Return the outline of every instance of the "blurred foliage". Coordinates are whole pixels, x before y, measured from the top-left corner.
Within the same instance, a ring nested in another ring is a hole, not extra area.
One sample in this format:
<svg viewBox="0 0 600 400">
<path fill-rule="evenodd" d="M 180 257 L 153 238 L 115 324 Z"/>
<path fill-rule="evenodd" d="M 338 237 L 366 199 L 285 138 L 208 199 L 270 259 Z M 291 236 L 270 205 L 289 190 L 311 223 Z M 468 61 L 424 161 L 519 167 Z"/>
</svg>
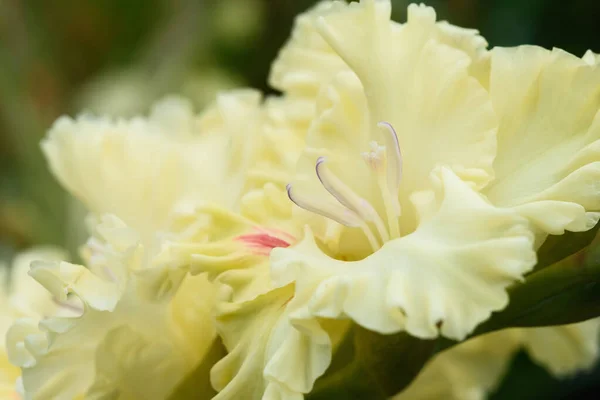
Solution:
<svg viewBox="0 0 600 400">
<path fill-rule="evenodd" d="M 56 244 L 74 250 L 81 240 L 79 220 L 83 212 L 64 194 L 47 170 L 38 145 L 48 127 L 60 114 L 74 115 L 82 110 L 125 116 L 145 111 L 154 99 L 168 93 L 180 93 L 192 99 L 198 108 L 204 106 L 217 90 L 242 85 L 249 85 L 269 92 L 266 81 L 270 64 L 289 34 L 294 16 L 313 4 L 312 0 L 1 0 L 0 5 L 0 263 L 7 260 L 18 250 L 37 244 Z M 581 56 L 588 48 L 600 53 L 600 0 L 431 0 L 426 3 L 435 7 L 440 17 L 458 25 L 479 29 L 493 47 L 530 44 L 561 48 Z M 530 362 L 525 355 L 520 355 L 494 399 L 579 398 L 595 398 L 592 386 L 600 380 L 600 367 L 593 373 L 558 383 Z M 394 0 L 395 19 L 404 21 L 407 0 Z"/>
</svg>

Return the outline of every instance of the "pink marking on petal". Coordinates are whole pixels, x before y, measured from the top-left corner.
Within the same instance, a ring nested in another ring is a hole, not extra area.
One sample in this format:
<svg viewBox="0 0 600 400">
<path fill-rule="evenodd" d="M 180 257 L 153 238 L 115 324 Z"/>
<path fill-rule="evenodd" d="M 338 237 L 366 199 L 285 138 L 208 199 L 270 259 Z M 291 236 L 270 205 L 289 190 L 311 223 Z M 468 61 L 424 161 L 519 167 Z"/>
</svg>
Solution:
<svg viewBox="0 0 600 400">
<path fill-rule="evenodd" d="M 284 248 L 289 247 L 295 238 L 287 233 L 277 230 L 268 230 L 257 226 L 254 230 L 258 232 L 238 236 L 235 240 L 242 242 L 248 247 L 252 249 L 256 254 L 268 256 L 273 248 L 279 247 Z M 277 234 L 293 240 L 286 240 L 274 235 Z"/>
</svg>

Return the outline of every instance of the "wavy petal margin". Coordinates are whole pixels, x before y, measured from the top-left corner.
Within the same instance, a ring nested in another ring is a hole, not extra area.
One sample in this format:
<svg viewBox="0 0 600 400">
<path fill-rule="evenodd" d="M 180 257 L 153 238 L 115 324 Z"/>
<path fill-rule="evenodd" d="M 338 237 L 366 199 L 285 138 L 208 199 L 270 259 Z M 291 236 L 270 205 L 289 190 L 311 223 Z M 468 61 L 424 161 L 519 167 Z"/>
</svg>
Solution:
<svg viewBox="0 0 600 400">
<path fill-rule="evenodd" d="M 559 235 L 566 231 L 584 231 L 592 228 L 600 217 L 600 111 L 600 67 L 589 59 L 593 56 L 582 59 L 557 49 L 550 51 L 536 46 L 522 46 L 514 48 L 496 48 L 492 50 L 491 59 L 490 96 L 500 122 L 498 133 L 498 152 L 494 164 L 496 180 L 483 191 L 496 206 L 514 207 L 531 221 L 541 233 Z"/>
<path fill-rule="evenodd" d="M 440 335 L 461 341 L 480 323 L 488 318 L 492 312 L 503 309 L 508 303 L 507 286 L 523 279 L 523 275 L 535 265 L 536 257 L 533 248 L 533 236 L 529 230 L 527 221 L 511 210 L 494 208 L 449 170 L 440 168 L 434 176 L 438 179 L 437 210 L 420 223 L 416 231 L 404 237 L 390 241 L 370 256 L 360 261 L 348 262 L 332 259 L 320 250 L 309 230 L 299 245 L 285 249 L 274 249 L 271 256 L 273 276 L 277 284 L 282 286 L 294 281 L 296 294 L 289 306 L 291 320 L 309 320 L 317 317 L 334 318 L 350 318 L 363 327 L 385 334 L 403 331 L 420 338 L 433 338 Z"/>
</svg>

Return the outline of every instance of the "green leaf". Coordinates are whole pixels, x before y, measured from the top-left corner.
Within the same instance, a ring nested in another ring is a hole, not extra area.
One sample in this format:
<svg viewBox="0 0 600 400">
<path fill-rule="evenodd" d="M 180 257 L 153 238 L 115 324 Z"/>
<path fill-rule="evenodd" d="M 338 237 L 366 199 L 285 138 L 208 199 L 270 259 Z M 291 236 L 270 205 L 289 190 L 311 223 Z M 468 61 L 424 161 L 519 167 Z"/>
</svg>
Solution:
<svg viewBox="0 0 600 400">
<path fill-rule="evenodd" d="M 432 355 L 435 345 L 435 341 L 417 339 L 405 333 L 390 335 L 382 335 L 363 328 L 354 324 L 335 353 L 331 367 L 325 375 L 316 382 L 314 390 L 307 396 L 307 400 L 367 399 L 372 400 L 384 400 L 398 393 L 408 386 L 417 375 Z"/>
<path fill-rule="evenodd" d="M 483 333 L 507 327 L 529 327 L 559 325 L 580 322 L 600 315 L 600 247 L 595 247 L 591 249 L 583 250 L 560 262 L 528 276 L 525 282 L 515 285 L 509 289 L 510 303 L 502 312 L 497 313 L 477 329 L 475 333 Z"/>
<path fill-rule="evenodd" d="M 470 337 L 474 337 L 502 329 L 514 327 L 535 327 L 561 325 L 580 322 L 600 316 L 600 246 L 594 244 L 557 263 L 528 275 L 524 282 L 513 285 L 508 290 L 510 301 L 507 307 L 501 311 L 495 313 L 486 321 L 479 326 Z M 456 342 L 443 338 L 438 344 L 436 351 L 441 351 L 453 346 Z"/>
<path fill-rule="evenodd" d="M 600 224 L 597 224 L 594 228 L 585 232 L 566 232 L 562 235 L 550 235 L 545 241 L 537 253 L 538 260 L 533 272 L 535 272 L 554 264 L 578 252 L 592 243 L 597 234 Z"/>
</svg>

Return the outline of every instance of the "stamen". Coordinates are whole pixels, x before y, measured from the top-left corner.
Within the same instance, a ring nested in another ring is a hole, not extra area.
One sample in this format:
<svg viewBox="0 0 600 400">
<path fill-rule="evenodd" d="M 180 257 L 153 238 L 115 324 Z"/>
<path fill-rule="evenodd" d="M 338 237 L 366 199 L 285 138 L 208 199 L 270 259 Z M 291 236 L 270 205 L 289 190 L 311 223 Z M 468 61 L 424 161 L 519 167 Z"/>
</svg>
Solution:
<svg viewBox="0 0 600 400">
<path fill-rule="evenodd" d="M 402 156 L 398 139 L 396 132 L 390 123 L 383 121 L 378 123 L 378 127 L 383 128 L 387 130 L 391 139 L 390 144 L 387 148 L 386 171 L 386 179 L 382 179 L 382 177 L 378 177 L 378 182 L 381 189 L 382 197 L 384 202 L 389 228 L 393 237 L 400 237 L 400 232 L 398 218 L 401 214 L 401 208 L 398 199 L 399 190 L 402 177 Z"/>
<path fill-rule="evenodd" d="M 343 205 L 358 215 L 364 221 L 374 222 L 382 240 L 385 242 L 389 240 L 389 235 L 379 215 L 372 205 L 365 199 L 359 196 L 330 170 L 325 164 L 326 159 L 320 156 L 316 164 L 316 172 L 319 179 L 325 189 Z M 376 143 L 374 147 L 379 148 Z"/>
<path fill-rule="evenodd" d="M 324 165 L 326 160 L 325 157 L 319 157 L 315 168 L 317 176 L 324 188 L 344 206 L 360 216 L 362 219 L 370 219 L 372 213 L 376 213 L 372 206 L 364 199 L 359 196 L 333 173 L 331 170 Z"/>
<path fill-rule="evenodd" d="M 353 211 L 348 209 L 340 203 L 327 201 L 329 200 L 315 202 L 311 199 L 304 198 L 292 192 L 292 185 L 288 184 L 286 187 L 288 195 L 291 201 L 301 208 L 314 213 L 318 214 L 349 227 L 360 227 L 365 234 L 370 244 L 374 251 L 382 247 L 373 234 L 364 220 Z"/>
<path fill-rule="evenodd" d="M 287 185 L 288 196 L 292 202 L 302 208 L 330 219 L 348 227 L 358 227 L 362 229 L 374 250 L 381 246 L 369 223 L 373 223 L 382 242 L 386 242 L 393 238 L 401 237 L 398 218 L 401 214 L 401 209 L 398 197 L 402 175 L 402 156 L 398 136 L 390 123 L 383 121 L 376 125 L 386 130 L 389 134 L 384 147 L 375 141 L 370 142 L 371 150 L 362 154 L 363 159 L 376 176 L 387 218 L 387 225 L 369 201 L 361 197 L 333 173 L 326 165 L 326 157 L 318 157 L 315 167 L 316 174 L 322 185 L 337 202 L 318 196 L 314 198 L 300 195 L 292 192 L 292 185 Z"/>
<path fill-rule="evenodd" d="M 300 194 L 293 192 L 292 185 L 288 184 L 286 187 L 289 199 L 298 206 L 310 212 L 312 212 L 333 220 L 343 225 L 350 227 L 360 227 L 360 218 L 353 212 L 342 206 L 341 204 L 327 201 L 316 201 L 312 198 L 308 198 L 304 197 Z"/>
<path fill-rule="evenodd" d="M 379 127 L 387 130 L 391 139 L 391 146 L 385 146 L 388 151 L 387 176 L 389 189 L 397 195 L 400 186 L 402 175 L 402 156 L 398 138 L 395 130 L 391 124 L 382 120 L 376 125 Z"/>
</svg>

